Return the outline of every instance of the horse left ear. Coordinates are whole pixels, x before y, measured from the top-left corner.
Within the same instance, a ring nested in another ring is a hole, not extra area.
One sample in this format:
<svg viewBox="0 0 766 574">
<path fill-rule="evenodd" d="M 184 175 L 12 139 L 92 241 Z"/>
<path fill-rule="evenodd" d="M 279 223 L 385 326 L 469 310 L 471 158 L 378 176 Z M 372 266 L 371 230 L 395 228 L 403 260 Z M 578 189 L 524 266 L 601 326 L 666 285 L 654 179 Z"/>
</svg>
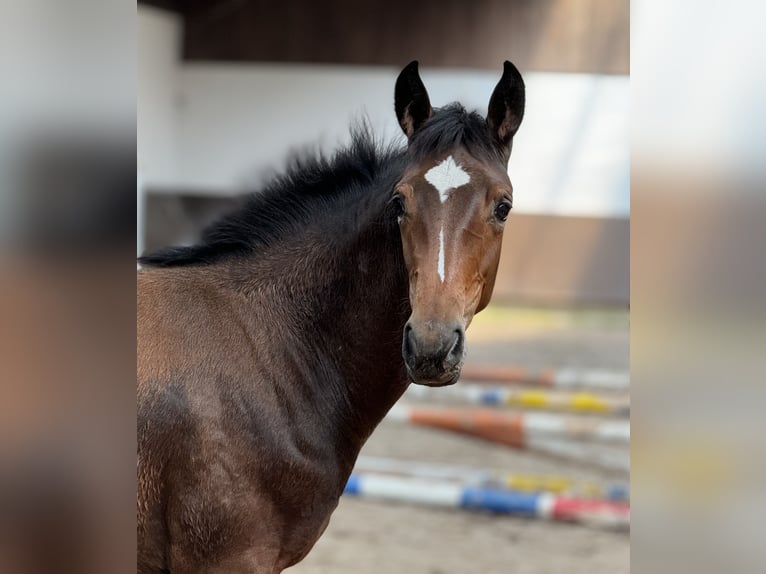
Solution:
<svg viewBox="0 0 766 574">
<path fill-rule="evenodd" d="M 395 109 L 398 122 L 409 139 L 431 115 L 432 111 L 428 94 L 418 72 L 418 62 L 416 59 L 406 66 L 398 76 L 395 86 Z"/>
<path fill-rule="evenodd" d="M 517 68 L 509 61 L 505 61 L 503 75 L 494 90 L 490 99 L 487 117 L 487 124 L 496 141 L 506 156 L 510 156 L 510 150 L 513 137 L 517 131 L 523 119 L 525 104 L 525 86 L 521 75 Z"/>
</svg>

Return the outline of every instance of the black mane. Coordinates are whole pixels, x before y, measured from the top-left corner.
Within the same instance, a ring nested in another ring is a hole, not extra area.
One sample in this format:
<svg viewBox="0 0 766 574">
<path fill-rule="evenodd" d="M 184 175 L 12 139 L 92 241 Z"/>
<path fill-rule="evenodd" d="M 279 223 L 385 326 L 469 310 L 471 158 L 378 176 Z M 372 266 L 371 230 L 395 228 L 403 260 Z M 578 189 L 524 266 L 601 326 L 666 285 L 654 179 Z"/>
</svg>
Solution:
<svg viewBox="0 0 766 574">
<path fill-rule="evenodd" d="M 310 218 L 321 218 L 330 209 L 337 209 L 333 205 L 338 198 L 367 189 L 384 172 L 390 170 L 392 164 L 402 164 L 403 152 L 391 145 L 383 146 L 376 141 L 366 124 L 351 129 L 351 143 L 338 150 L 329 158 L 321 153 L 296 155 L 291 160 L 285 173 L 276 177 L 261 190 L 250 194 L 236 211 L 224 217 L 204 230 L 200 242 L 194 246 L 171 247 L 140 257 L 139 261 L 143 266 L 164 267 L 213 263 L 226 257 L 251 254 L 260 246 L 268 246 Z"/>
<path fill-rule="evenodd" d="M 374 183 L 394 184 L 406 166 L 407 155 L 411 161 L 420 161 L 429 155 L 445 154 L 462 145 L 472 156 L 489 159 L 502 159 L 484 120 L 479 114 L 467 111 L 456 103 L 434 111 L 432 116 L 413 137 L 406 152 L 393 144 L 383 145 L 376 141 L 366 122 L 351 129 L 351 144 L 338 150 L 329 158 L 320 153 L 293 157 L 284 175 L 276 177 L 261 191 L 250 194 L 241 207 L 204 230 L 200 242 L 194 246 L 168 247 L 139 258 L 139 263 L 148 267 L 170 267 L 212 263 L 228 257 L 252 254 L 258 247 L 271 245 L 304 222 L 322 217 L 330 209 L 337 209 L 336 200 L 360 193 L 369 193 Z"/>
</svg>

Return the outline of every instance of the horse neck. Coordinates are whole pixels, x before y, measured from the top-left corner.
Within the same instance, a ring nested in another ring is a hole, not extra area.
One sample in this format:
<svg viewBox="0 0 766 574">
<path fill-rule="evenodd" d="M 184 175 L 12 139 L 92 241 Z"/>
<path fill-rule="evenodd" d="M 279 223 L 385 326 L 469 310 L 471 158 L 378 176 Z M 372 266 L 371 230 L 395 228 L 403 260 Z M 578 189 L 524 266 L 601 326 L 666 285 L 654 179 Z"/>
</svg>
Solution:
<svg viewBox="0 0 766 574">
<path fill-rule="evenodd" d="M 259 257 L 258 268 L 250 275 L 258 278 L 252 288 L 270 294 L 271 314 L 279 324 L 290 361 L 307 367 L 300 370 L 307 380 L 295 380 L 294 385 L 315 385 L 318 410 L 339 430 L 338 437 L 346 446 L 339 455 L 352 461 L 366 439 L 407 387 L 401 351 L 402 331 L 409 314 L 408 283 L 398 227 L 381 216 L 383 201 L 361 201 L 356 215 L 333 216 Z"/>
<path fill-rule="evenodd" d="M 337 274 L 340 299 L 323 305 L 318 315 L 322 317 L 322 335 L 334 344 L 335 355 L 343 375 L 344 385 L 351 409 L 346 415 L 364 441 L 408 386 L 402 355 L 402 338 L 404 326 L 410 314 L 407 273 L 403 260 L 401 242 L 398 227 L 372 222 L 342 256 L 344 262 Z M 324 292 L 322 298 L 331 296 L 331 292 Z"/>
</svg>

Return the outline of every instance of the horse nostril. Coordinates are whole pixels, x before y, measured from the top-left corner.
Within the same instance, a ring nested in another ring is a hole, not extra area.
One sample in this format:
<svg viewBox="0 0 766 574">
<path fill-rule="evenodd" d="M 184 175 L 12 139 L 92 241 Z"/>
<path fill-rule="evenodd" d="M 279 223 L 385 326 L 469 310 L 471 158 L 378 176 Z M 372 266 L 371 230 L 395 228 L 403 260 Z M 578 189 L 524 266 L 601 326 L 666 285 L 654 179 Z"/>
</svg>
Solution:
<svg viewBox="0 0 766 574">
<path fill-rule="evenodd" d="M 457 363 L 461 357 L 463 352 L 464 342 L 464 334 L 462 328 L 457 328 L 459 329 L 455 329 L 453 336 L 453 342 L 447 355 L 447 358 L 451 360 L 456 360 Z"/>
<path fill-rule="evenodd" d="M 415 346 L 412 326 L 408 323 L 404 327 L 403 346 L 403 352 L 405 359 L 412 356 L 415 350 Z"/>
</svg>

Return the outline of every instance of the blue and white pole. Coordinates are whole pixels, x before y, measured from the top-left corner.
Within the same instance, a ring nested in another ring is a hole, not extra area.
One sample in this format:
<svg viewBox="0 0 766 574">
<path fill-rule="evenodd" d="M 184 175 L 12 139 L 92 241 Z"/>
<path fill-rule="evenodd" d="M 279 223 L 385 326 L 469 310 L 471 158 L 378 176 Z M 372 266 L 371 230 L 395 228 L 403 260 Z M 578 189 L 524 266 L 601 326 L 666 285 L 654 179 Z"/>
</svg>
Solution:
<svg viewBox="0 0 766 574">
<path fill-rule="evenodd" d="M 407 502 L 431 506 L 485 511 L 508 515 L 578 522 L 602 527 L 624 529 L 629 528 L 629 505 L 625 503 L 564 498 L 550 493 L 526 493 L 505 489 L 463 485 L 445 481 L 432 481 L 419 479 L 353 473 L 345 487 L 344 494 L 375 499 Z"/>
</svg>

